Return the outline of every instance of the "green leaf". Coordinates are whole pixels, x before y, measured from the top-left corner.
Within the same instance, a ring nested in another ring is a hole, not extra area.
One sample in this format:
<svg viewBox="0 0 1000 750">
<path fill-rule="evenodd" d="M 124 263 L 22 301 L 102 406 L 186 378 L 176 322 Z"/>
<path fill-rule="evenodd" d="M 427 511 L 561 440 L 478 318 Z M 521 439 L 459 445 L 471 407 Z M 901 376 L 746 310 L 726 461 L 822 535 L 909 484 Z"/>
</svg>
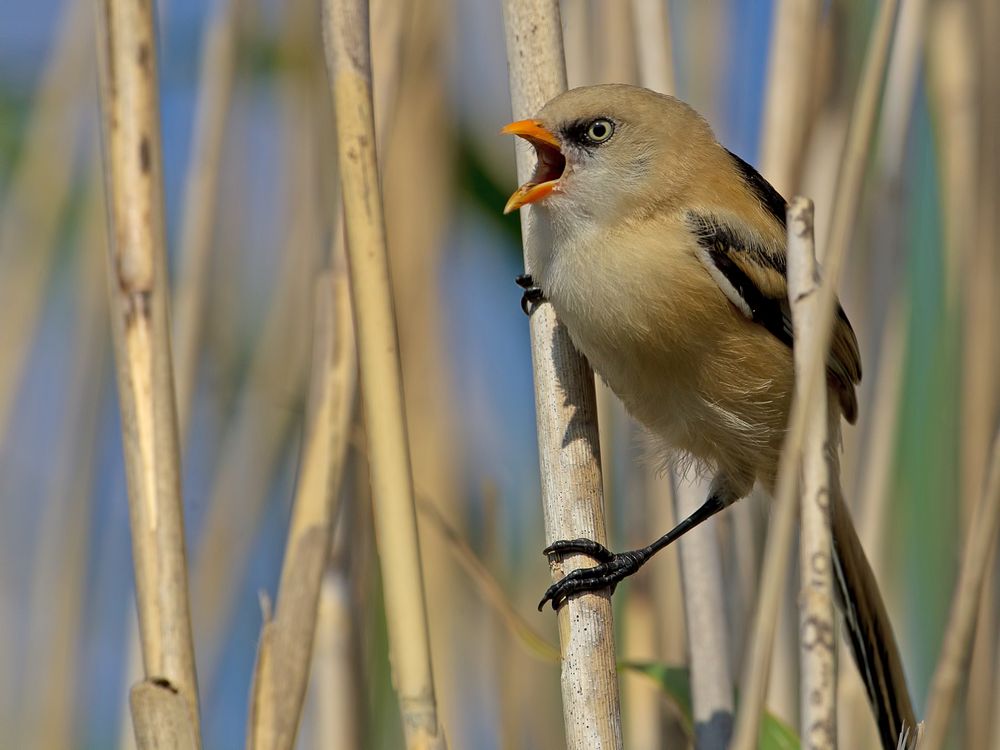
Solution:
<svg viewBox="0 0 1000 750">
<path fill-rule="evenodd" d="M 689 670 L 681 667 L 674 667 L 659 663 L 624 662 L 619 665 L 619 669 L 627 669 L 646 676 L 653 680 L 678 709 L 685 722 L 685 728 L 693 735 L 693 720 L 691 699 Z M 759 750 L 800 750 L 800 740 L 790 727 L 772 714 L 765 712 L 760 732 Z"/>
</svg>

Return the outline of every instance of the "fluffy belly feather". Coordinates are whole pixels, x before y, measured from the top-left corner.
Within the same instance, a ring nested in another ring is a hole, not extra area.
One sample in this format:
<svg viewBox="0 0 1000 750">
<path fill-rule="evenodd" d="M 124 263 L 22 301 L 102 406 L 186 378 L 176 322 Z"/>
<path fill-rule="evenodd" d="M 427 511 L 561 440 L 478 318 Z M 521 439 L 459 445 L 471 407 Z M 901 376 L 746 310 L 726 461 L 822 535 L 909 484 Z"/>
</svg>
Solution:
<svg viewBox="0 0 1000 750">
<path fill-rule="evenodd" d="M 654 434 L 661 458 L 672 462 L 685 454 L 724 473 L 748 491 L 755 478 L 770 483 L 777 465 L 792 389 L 792 361 L 789 349 L 759 326 L 744 318 L 724 296 L 694 256 L 677 247 L 670 255 L 662 251 L 659 267 L 643 264 L 646 274 L 637 276 L 627 248 L 604 249 L 599 263 L 589 262 L 578 246 L 573 254 L 554 263 L 543 287 L 575 344 L 632 415 Z"/>
</svg>

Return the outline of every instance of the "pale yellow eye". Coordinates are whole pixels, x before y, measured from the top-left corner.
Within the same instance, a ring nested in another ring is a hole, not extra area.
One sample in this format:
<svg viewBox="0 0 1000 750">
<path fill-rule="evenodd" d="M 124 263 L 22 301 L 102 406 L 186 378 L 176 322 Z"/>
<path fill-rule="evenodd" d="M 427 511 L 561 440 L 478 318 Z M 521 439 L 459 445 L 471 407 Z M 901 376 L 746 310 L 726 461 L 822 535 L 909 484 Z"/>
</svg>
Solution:
<svg viewBox="0 0 1000 750">
<path fill-rule="evenodd" d="M 608 119 L 601 118 L 595 120 L 589 124 L 586 133 L 589 140 L 594 143 L 602 143 L 608 140 L 614 132 L 614 124 Z"/>
</svg>

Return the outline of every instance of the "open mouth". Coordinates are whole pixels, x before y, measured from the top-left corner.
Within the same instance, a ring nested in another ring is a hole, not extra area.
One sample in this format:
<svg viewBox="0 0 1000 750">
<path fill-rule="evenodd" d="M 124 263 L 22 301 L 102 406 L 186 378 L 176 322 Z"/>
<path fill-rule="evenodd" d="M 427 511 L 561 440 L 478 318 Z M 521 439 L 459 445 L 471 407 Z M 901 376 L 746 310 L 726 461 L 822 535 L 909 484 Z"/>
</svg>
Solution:
<svg viewBox="0 0 1000 750">
<path fill-rule="evenodd" d="M 500 133 L 516 135 L 523 138 L 533 145 L 536 151 L 537 163 L 531 179 L 519 187 L 508 201 L 504 209 L 505 215 L 523 206 L 540 200 L 551 193 L 562 176 L 566 165 L 566 161 L 561 149 L 559 140 L 536 120 L 524 120 L 508 124 Z"/>
</svg>

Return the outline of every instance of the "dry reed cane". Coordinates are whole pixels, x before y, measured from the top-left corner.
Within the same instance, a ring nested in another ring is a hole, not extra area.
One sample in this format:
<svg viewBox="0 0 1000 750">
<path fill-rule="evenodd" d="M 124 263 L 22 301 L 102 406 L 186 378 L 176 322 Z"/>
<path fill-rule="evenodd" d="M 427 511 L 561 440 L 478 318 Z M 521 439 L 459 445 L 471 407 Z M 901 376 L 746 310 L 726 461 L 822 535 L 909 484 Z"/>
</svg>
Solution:
<svg viewBox="0 0 1000 750">
<path fill-rule="evenodd" d="M 836 633 L 834 618 L 831 545 L 829 518 L 830 490 L 830 467 L 827 450 L 839 450 L 828 437 L 828 395 L 822 391 L 813 403 L 803 447 L 803 472 L 801 493 L 799 626 L 801 683 L 800 724 L 807 746 L 819 750 L 836 748 L 836 667 L 835 640 L 823 635 Z M 796 367 L 801 374 L 806 367 L 804 343 L 814 334 L 815 305 L 819 281 L 814 252 L 812 202 L 803 198 L 794 198 L 788 207 L 788 289 L 796 343 Z M 833 425 L 834 435 L 840 426 Z"/>
<path fill-rule="evenodd" d="M 376 125 L 394 303 L 406 313 L 397 319 L 407 425 L 420 426 L 411 433 L 409 445 L 415 489 L 450 518 L 460 518 L 464 511 L 460 477 L 465 447 L 458 436 L 454 394 L 454 360 L 449 351 L 448 323 L 450 298 L 447 274 L 442 273 L 449 229 L 456 205 L 454 159 L 453 112 L 448 99 L 448 47 L 454 22 L 453 0 L 381 0 L 382 18 L 377 13 L 379 3 L 373 4 L 371 13 Z M 467 685 L 470 672 L 490 673 L 484 661 L 495 656 L 490 648 L 455 649 L 455 643 L 470 632 L 466 613 L 473 603 L 447 550 L 436 543 L 421 546 L 428 611 L 433 613 L 430 631 L 433 673 L 440 721 L 445 727 L 468 726 L 462 719 L 467 710 Z M 418 530 L 424 535 L 423 517 L 418 514 Z M 469 741 L 455 736 L 454 743 Z M 379 117 L 380 102 L 385 113 Z"/>
<path fill-rule="evenodd" d="M 405 420 L 395 318 L 392 302 L 376 155 L 372 100 L 368 10 L 365 0 L 326 0 L 323 5 L 323 33 L 337 129 L 338 151 L 360 370 L 360 382 L 364 405 L 377 540 L 382 570 L 391 662 L 408 748 L 442 748 L 445 744 L 438 718 L 431 667 L 427 620 Z"/>
<path fill-rule="evenodd" d="M 90 9 L 84 0 L 66 0 L 55 43 L 36 91 L 18 162 L 5 192 L 0 218 L 0 293 L 6 312 L 0 319 L 0 427 L 0 447 L 4 438 L 45 299 L 44 290 L 57 254 L 59 222 L 70 192 L 74 163 L 73 154 L 79 135 L 84 132 L 85 97 L 81 94 L 91 83 L 93 44 Z"/>
<path fill-rule="evenodd" d="M 85 605 L 87 562 L 93 503 L 93 481 L 106 382 L 110 333 L 107 326 L 107 300 L 104 266 L 106 220 L 101 187 L 100 156 L 95 142 L 84 210 L 83 225 L 76 242 L 77 314 L 73 330 L 74 350 L 65 421 L 56 449 L 54 478 L 46 495 L 33 567 L 27 664 L 31 664 L 34 677 L 22 687 L 26 709 L 20 716 L 21 739 L 14 742 L 17 747 L 70 748 L 77 733 L 74 693 L 78 678 L 79 649 Z"/>
<path fill-rule="evenodd" d="M 169 333 L 155 33 L 151 5 L 118 0 L 106 0 L 98 5 L 98 52 L 109 231 L 108 284 L 128 487 L 134 563 L 145 680 L 132 689 L 131 705 L 139 748 L 155 746 L 169 735 L 176 747 L 200 747 L 198 699 L 188 595 L 178 442 Z"/>
<path fill-rule="evenodd" d="M 992 548 L 1000 521 L 1000 429 L 994 438 L 991 462 L 987 482 L 970 524 L 958 583 L 939 659 L 931 685 L 926 719 L 918 750 L 938 750 L 944 746 L 950 717 L 963 678 L 966 674 L 978 610 L 982 595 L 983 583 L 993 558 Z"/>
<path fill-rule="evenodd" d="M 236 57 L 237 17 L 241 0 L 217 0 L 204 40 L 200 67 L 193 141 L 185 185 L 178 254 L 178 277 L 172 293 L 172 338 L 179 439 L 183 448 L 186 443 L 197 367 L 197 352 L 203 325 L 203 313 L 213 232 L 216 226 L 218 181 Z M 129 630 L 128 675 L 138 674 L 139 646 L 137 628 Z M 131 733 L 124 732 L 120 738 L 120 747 L 131 748 Z M 197 601 L 192 590 L 192 605 L 197 612 Z"/>
<path fill-rule="evenodd" d="M 531 314 L 530 326 L 546 541 L 587 537 L 602 543 L 606 541 L 593 378 L 592 371 L 573 346 L 564 327 L 559 324 L 550 304 L 542 304 Z M 571 597 L 558 613 L 562 656 L 562 695 L 567 746 L 573 750 L 622 748 L 621 725 L 610 597 L 606 591 Z M 557 0 L 505 0 L 503 6 L 514 118 L 531 117 L 542 105 L 567 88 Z M 593 565 L 594 561 L 580 554 L 550 561 L 554 580 L 577 567 Z M 517 144 L 518 177 L 528 180 L 534 160 L 529 144 Z M 531 244 L 540 242 L 530 211 L 522 211 L 522 233 L 528 258 Z"/>
<path fill-rule="evenodd" d="M 812 106 L 810 91 L 813 81 L 821 4 L 818 0 L 779 0 L 774 10 L 774 25 L 770 47 L 761 144 L 761 172 L 782 195 L 789 195 L 798 188 L 805 145 L 811 122 Z"/>
<path fill-rule="evenodd" d="M 347 448 L 355 394 L 355 356 L 347 272 L 344 259 L 340 258 L 334 271 L 323 274 L 316 284 L 316 312 L 311 396 L 306 406 L 310 422 L 304 447 L 273 620 L 265 623 L 261 636 L 251 698 L 250 727 L 247 740 L 248 748 L 291 750 L 296 737 L 308 680 L 323 574 L 328 557 Z"/>
<path fill-rule="evenodd" d="M 752 750 L 756 746 L 773 642 L 774 625 L 789 555 L 794 524 L 796 476 L 808 419 L 808 404 L 817 398 L 825 384 L 824 370 L 825 353 L 829 348 L 836 301 L 836 287 L 844 262 L 858 210 L 864 174 L 894 27 L 898 0 L 883 0 L 872 33 L 863 68 L 844 152 L 843 163 L 838 180 L 825 256 L 825 276 L 817 295 L 815 328 L 816 334 L 809 347 L 804 384 L 793 400 L 778 478 L 749 653 L 741 683 L 741 700 L 733 746 L 735 750 Z"/>
<path fill-rule="evenodd" d="M 685 618 L 691 669 L 691 693 L 696 749 L 701 750 L 723 750 L 729 746 L 733 730 L 733 680 L 729 655 L 727 612 L 718 537 L 717 519 L 710 519 L 683 536 L 678 542 Z M 686 518 L 704 503 L 709 491 L 707 481 L 681 483 L 675 494 L 676 517 Z"/>
<path fill-rule="evenodd" d="M 897 288 L 889 304 L 877 349 L 879 357 L 870 408 L 858 424 L 866 430 L 869 447 L 853 493 L 859 534 L 876 576 L 882 581 L 885 529 L 891 499 L 890 484 L 894 464 L 902 400 L 900 395 L 908 343 L 909 301 L 902 288 Z M 878 126 L 875 194 L 886 209 L 886 223 L 898 222 L 907 139 L 918 88 L 924 45 L 927 0 L 912 0 L 901 5 L 886 77 L 882 116 Z M 849 670 L 841 672 L 839 724 L 839 740 L 844 747 L 866 747 L 878 741 L 860 674 Z"/>
<path fill-rule="evenodd" d="M 180 231 L 178 275 L 172 299 L 176 389 L 179 433 L 184 443 L 191 414 L 197 366 L 197 352 L 201 334 L 211 248 L 216 223 L 219 174 L 236 64 L 237 37 L 241 0 L 216 0 L 216 5 L 204 37 L 199 77 L 193 141 L 184 192 L 184 205 Z"/>
<path fill-rule="evenodd" d="M 322 251 L 318 198 L 314 190 L 317 162 L 312 146 L 316 115 L 303 87 L 284 86 L 281 93 L 282 132 L 286 134 L 288 154 L 284 177 L 294 188 L 289 220 L 282 246 L 279 276 L 274 285 L 266 317 L 251 358 L 247 376 L 236 401 L 235 415 L 227 429 L 220 450 L 200 539 L 194 551 L 191 593 L 202 670 L 206 681 L 212 679 L 226 633 L 227 618 L 231 616 L 251 550 L 254 533 L 265 510 L 271 482 L 290 434 L 297 426 L 295 411 L 287 406 L 297 400 L 304 385 L 309 354 L 307 336 L 290 335 L 310 313 L 309 296 L 301 291 L 310 288 Z"/>
</svg>

